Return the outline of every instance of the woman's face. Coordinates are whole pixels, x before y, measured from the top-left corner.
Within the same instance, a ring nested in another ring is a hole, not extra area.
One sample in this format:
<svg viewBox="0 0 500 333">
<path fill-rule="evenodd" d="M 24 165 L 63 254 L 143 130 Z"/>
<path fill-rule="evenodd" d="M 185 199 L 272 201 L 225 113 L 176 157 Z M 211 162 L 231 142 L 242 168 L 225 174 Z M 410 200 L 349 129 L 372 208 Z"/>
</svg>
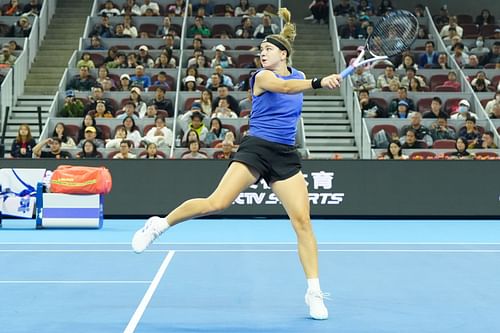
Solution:
<svg viewBox="0 0 500 333">
<path fill-rule="evenodd" d="M 189 82 L 187 82 L 186 85 L 187 90 L 192 91 L 196 90 L 195 89 L 195 83 L 191 81 Z"/>
<path fill-rule="evenodd" d="M 133 125 L 133 123 L 132 119 L 128 118 L 125 121 L 124 119 L 123 125 L 124 125 L 126 129 L 131 129 Z"/>
<path fill-rule="evenodd" d="M 198 66 L 204 68 L 206 64 L 206 60 L 204 56 L 198 56 L 197 59 L 197 64 Z"/>
<path fill-rule="evenodd" d="M 93 124 L 93 120 L 91 116 L 90 115 L 86 115 L 88 116 L 85 116 L 84 121 L 85 127 L 90 126 L 94 125 Z"/>
<path fill-rule="evenodd" d="M 150 144 L 147 149 L 148 155 L 151 156 L 155 156 L 157 152 L 157 148 L 155 144 Z"/>
<path fill-rule="evenodd" d="M 409 66 L 413 64 L 413 60 L 410 56 L 406 56 L 404 59 L 404 61 L 405 65 Z"/>
<path fill-rule="evenodd" d="M 190 143 L 189 148 L 191 152 L 198 152 L 199 150 L 199 145 L 197 141 L 194 141 Z"/>
<path fill-rule="evenodd" d="M 214 120 L 213 122 L 212 120 L 211 126 L 213 129 L 218 130 L 220 129 L 220 126 L 218 121 Z"/>
<path fill-rule="evenodd" d="M 391 153 L 393 156 L 397 156 L 399 155 L 400 147 L 395 143 L 391 143 L 389 148 Z"/>
<path fill-rule="evenodd" d="M 270 68 L 272 69 L 277 67 L 281 61 L 286 59 L 286 52 L 281 50 L 276 46 L 267 42 L 262 43 L 260 48 L 261 52 L 260 53 L 260 57 L 263 68 Z"/>
<path fill-rule="evenodd" d="M 163 52 L 160 56 L 160 62 L 165 63 L 169 62 L 168 61 L 167 55 L 164 53 Z"/>
<path fill-rule="evenodd" d="M 106 110 L 106 108 L 104 104 L 105 103 L 97 103 L 96 108 L 96 112 L 102 114 L 104 114 Z"/>
<path fill-rule="evenodd" d="M 130 97 L 133 101 L 137 101 L 139 96 L 137 93 L 138 92 L 133 91 L 130 93 Z"/>
<path fill-rule="evenodd" d="M 418 83 L 416 79 L 412 79 L 410 82 L 411 88 L 412 90 L 416 91 L 418 88 Z"/>
<path fill-rule="evenodd" d="M 93 146 L 91 142 L 86 141 L 83 148 L 84 148 L 84 152 L 87 153 L 92 153 L 93 151 Z"/>
<path fill-rule="evenodd" d="M 197 77 L 196 76 L 196 70 L 193 68 L 189 68 L 187 72 L 188 77 L 189 75 Z"/>
<path fill-rule="evenodd" d="M 25 136 L 28 135 L 28 131 L 29 132 L 26 126 L 21 126 L 19 129 L 19 133 L 21 136 Z"/>
<path fill-rule="evenodd" d="M 462 139 L 457 139 L 456 146 L 457 146 L 457 150 L 460 151 L 464 151 L 465 149 L 465 144 Z"/>
<path fill-rule="evenodd" d="M 165 127 L 165 123 L 163 119 L 159 118 L 157 120 L 156 118 L 155 125 L 156 127 L 161 128 Z"/>
<path fill-rule="evenodd" d="M 105 68 L 99 68 L 98 74 L 100 78 L 106 78 L 107 76 L 107 72 Z"/>
<path fill-rule="evenodd" d="M 197 140 L 197 136 L 195 132 L 190 132 L 187 139 L 188 139 L 188 143 L 190 141 Z"/>
<path fill-rule="evenodd" d="M 84 60 L 88 61 L 90 58 L 90 54 L 84 54 L 83 57 Z"/>
<path fill-rule="evenodd" d="M 116 138 L 123 139 L 127 137 L 127 133 L 125 128 L 119 128 L 117 131 L 117 132 L 115 136 Z"/>
<path fill-rule="evenodd" d="M 64 125 L 62 124 L 57 124 L 55 130 L 57 134 L 58 135 L 62 135 L 64 132 Z"/>
<path fill-rule="evenodd" d="M 207 91 L 203 91 L 202 93 L 202 97 L 203 101 L 210 101 L 210 95 Z"/>
</svg>

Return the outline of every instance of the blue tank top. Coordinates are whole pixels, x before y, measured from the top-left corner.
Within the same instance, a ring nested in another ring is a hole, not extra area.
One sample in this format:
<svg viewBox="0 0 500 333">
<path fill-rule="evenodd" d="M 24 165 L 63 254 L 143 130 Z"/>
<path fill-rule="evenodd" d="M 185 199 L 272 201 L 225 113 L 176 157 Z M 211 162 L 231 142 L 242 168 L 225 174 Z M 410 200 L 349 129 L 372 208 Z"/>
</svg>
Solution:
<svg viewBox="0 0 500 333">
<path fill-rule="evenodd" d="M 266 91 L 258 96 L 253 95 L 252 106 L 249 124 L 249 135 L 257 137 L 273 142 L 290 145 L 294 145 L 297 128 L 297 122 L 301 114 L 303 102 L 303 93 L 288 94 Z M 291 74 L 287 76 L 282 76 L 275 73 L 276 76 L 284 80 L 297 79 L 304 79 L 304 75 L 300 72 L 293 68 L 289 67 Z M 253 88 L 257 72 L 251 78 L 250 83 L 253 94 Z"/>
</svg>

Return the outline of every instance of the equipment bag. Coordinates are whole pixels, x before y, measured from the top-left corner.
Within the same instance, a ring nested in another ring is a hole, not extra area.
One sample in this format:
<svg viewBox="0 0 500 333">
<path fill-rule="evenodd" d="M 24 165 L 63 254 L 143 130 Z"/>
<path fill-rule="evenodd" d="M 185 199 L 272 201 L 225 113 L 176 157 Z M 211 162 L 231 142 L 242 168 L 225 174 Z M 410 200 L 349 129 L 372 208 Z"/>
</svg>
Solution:
<svg viewBox="0 0 500 333">
<path fill-rule="evenodd" d="M 111 175 L 108 169 L 104 167 L 93 167 L 77 166 L 61 165 L 52 174 L 50 190 L 54 193 L 79 194 L 106 194 L 110 192 L 112 187 L 112 180 Z"/>
</svg>

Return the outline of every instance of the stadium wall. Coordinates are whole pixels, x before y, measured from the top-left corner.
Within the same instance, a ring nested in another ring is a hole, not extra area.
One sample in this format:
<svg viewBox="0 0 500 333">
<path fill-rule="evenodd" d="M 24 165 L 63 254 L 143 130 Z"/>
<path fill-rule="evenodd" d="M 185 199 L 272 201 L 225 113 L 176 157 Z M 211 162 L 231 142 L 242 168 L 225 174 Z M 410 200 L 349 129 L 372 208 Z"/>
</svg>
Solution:
<svg viewBox="0 0 500 333">
<path fill-rule="evenodd" d="M 499 162 L 491 160 L 477 161 L 360 161 L 303 160 L 303 169 L 310 193 L 311 213 L 314 217 L 345 218 L 359 217 L 370 218 L 419 218 L 424 217 L 447 218 L 494 218 L 498 216 L 500 205 L 500 186 L 498 170 Z M 205 161 L 169 160 L 146 161 L 142 160 L 72 160 L 68 161 L 46 160 L 5 160 L 0 160 L 0 168 L 46 168 L 52 170 L 61 164 L 97 166 L 106 165 L 113 175 L 113 190 L 105 199 L 105 215 L 109 217 L 122 216 L 135 217 L 164 214 L 186 199 L 196 196 L 207 196 L 215 187 L 227 167 L 227 161 L 209 160 Z M 227 216 L 256 217 L 283 217 L 284 212 L 274 195 L 263 183 L 259 183 L 240 195 L 232 206 L 220 215 Z"/>
</svg>

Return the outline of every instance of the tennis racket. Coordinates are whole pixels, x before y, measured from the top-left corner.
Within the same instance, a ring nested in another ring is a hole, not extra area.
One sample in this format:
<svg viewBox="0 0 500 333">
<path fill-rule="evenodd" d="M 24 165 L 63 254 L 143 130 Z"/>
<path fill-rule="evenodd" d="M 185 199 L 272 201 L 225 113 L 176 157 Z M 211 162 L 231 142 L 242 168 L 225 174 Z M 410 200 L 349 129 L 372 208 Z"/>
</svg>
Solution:
<svg viewBox="0 0 500 333">
<path fill-rule="evenodd" d="M 398 10 L 389 13 L 376 24 L 372 33 L 367 40 L 364 49 L 351 65 L 341 72 L 340 74 L 343 79 L 352 74 L 357 67 L 388 59 L 393 56 L 400 54 L 409 49 L 417 37 L 419 26 L 418 20 L 411 12 L 403 10 Z M 367 51 L 372 57 L 366 60 L 362 60 Z"/>
</svg>

